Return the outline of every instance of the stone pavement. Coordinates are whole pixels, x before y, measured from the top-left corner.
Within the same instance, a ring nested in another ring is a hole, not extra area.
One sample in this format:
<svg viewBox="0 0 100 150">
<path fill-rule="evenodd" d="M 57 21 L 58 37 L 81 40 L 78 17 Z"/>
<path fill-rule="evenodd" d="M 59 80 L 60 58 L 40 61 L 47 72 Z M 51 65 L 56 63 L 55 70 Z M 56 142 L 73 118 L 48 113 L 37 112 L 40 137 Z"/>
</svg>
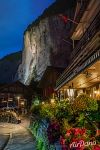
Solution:
<svg viewBox="0 0 100 150">
<path fill-rule="evenodd" d="M 37 149 L 35 147 L 35 139 L 34 141 L 32 136 L 27 129 L 27 128 L 29 124 L 29 120 L 23 119 L 22 118 L 22 123 L 20 124 L 11 124 L 7 123 L 3 124 L 5 123 L 0 123 L 0 134 L 2 134 L 2 136 L 0 138 L 1 143 L 2 141 L 1 146 L 5 140 L 5 135 L 4 137 L 3 132 L 4 134 L 8 134 L 9 132 L 10 136 L 8 143 L 4 149 L 5 150 L 33 150 Z M 2 131 L 1 129 L 2 127 Z"/>
<path fill-rule="evenodd" d="M 7 143 L 9 139 L 9 135 L 4 135 L 0 134 L 0 150 L 4 149 L 2 148 L 5 147 L 6 142 Z"/>
</svg>

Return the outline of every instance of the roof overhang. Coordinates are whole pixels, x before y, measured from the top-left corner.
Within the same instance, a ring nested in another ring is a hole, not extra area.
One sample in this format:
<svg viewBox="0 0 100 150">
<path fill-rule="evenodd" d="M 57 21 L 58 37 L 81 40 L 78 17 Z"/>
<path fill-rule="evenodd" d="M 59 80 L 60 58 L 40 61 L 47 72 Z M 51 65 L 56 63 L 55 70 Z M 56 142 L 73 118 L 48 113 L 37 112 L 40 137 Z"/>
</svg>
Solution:
<svg viewBox="0 0 100 150">
<path fill-rule="evenodd" d="M 86 85 L 86 84 L 84 84 L 85 86 L 82 86 L 81 83 L 82 85 L 84 81 L 86 83 L 86 80 L 89 84 L 89 81 L 97 77 L 97 80 L 99 83 L 98 78 L 100 74 L 100 50 L 96 50 L 98 51 L 96 52 L 79 66 L 75 66 L 77 67 L 73 69 L 73 72 L 72 70 L 68 76 L 67 72 L 63 73 L 62 75 L 57 81 L 55 90 L 58 90 L 62 88 L 67 85 L 69 86 L 69 83 L 73 82 L 71 81 L 75 82 L 77 77 L 78 81 L 80 81 L 77 85 L 76 83 L 74 84 L 78 86 L 75 87 L 80 88 L 86 88 L 84 87 L 86 86 L 90 86 L 90 84 Z M 87 75 L 88 75 L 92 74 L 92 77 L 90 78 L 86 78 L 86 74 L 86 73 L 90 73 L 88 74 Z M 81 79 L 82 78 L 81 82 L 79 79 Z M 95 70 L 92 69 L 95 68 Z M 65 73 L 65 77 L 64 75 Z M 84 80 L 83 79 L 84 76 Z M 94 72 L 91 72 L 92 71 Z"/>
</svg>

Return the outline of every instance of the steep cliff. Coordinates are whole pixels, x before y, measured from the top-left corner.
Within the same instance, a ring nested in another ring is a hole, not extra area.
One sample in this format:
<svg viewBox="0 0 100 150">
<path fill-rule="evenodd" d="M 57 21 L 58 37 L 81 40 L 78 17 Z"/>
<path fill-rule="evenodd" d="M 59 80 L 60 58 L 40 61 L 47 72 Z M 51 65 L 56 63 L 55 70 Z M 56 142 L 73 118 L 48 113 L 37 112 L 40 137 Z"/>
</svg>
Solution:
<svg viewBox="0 0 100 150">
<path fill-rule="evenodd" d="M 48 15 L 47 11 L 46 9 L 45 13 L 29 26 L 25 32 L 24 37 L 24 48 L 22 56 L 22 63 L 19 67 L 18 72 L 18 76 L 19 80 L 25 84 L 29 84 L 32 78 L 33 78 L 38 81 L 39 80 L 40 80 L 47 66 L 61 67 L 63 68 L 67 66 L 69 61 L 69 57 L 71 52 L 71 45 L 66 42 L 65 42 L 64 38 L 65 40 L 68 36 L 69 31 L 71 27 L 70 21 L 69 23 L 68 21 L 67 26 L 58 15 L 60 13 L 56 12 L 54 16 L 54 13 L 51 14 L 53 15 Z M 71 16 L 72 14 L 72 10 L 69 9 L 66 11 L 68 16 Z M 52 5 L 55 6 L 55 5 L 56 4 Z M 52 12 L 54 12 L 53 9 Z"/>
<path fill-rule="evenodd" d="M 23 53 L 20 52 L 16 52 L 18 53 L 14 53 L 9 55 L 5 57 L 0 60 L 0 83 L 9 83 L 14 81 L 15 79 L 15 75 L 17 71 L 18 67 L 21 62 L 21 54 Z"/>
</svg>

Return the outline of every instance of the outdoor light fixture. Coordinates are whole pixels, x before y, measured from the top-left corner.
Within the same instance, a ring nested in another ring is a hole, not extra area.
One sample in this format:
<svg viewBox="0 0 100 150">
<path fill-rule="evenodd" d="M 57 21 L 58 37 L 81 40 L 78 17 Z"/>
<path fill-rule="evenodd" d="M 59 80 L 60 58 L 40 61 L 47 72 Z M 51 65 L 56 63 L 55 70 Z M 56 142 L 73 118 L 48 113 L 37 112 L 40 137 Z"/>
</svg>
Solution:
<svg viewBox="0 0 100 150">
<path fill-rule="evenodd" d="M 94 93 L 98 95 L 100 94 L 100 91 L 98 90 L 94 91 Z"/>
<path fill-rule="evenodd" d="M 21 98 L 19 97 L 18 95 L 17 99 Z"/>
<path fill-rule="evenodd" d="M 11 98 L 7 100 L 10 102 L 12 102 L 14 100 Z"/>
<path fill-rule="evenodd" d="M 55 99 L 51 99 L 51 104 L 54 104 L 55 103 Z"/>
<path fill-rule="evenodd" d="M 8 101 L 4 100 L 3 99 L 2 103 L 6 103 Z"/>
<path fill-rule="evenodd" d="M 97 91 L 94 91 L 95 94 L 97 94 Z"/>
<path fill-rule="evenodd" d="M 23 105 L 24 107 L 25 104 L 23 100 L 21 103 L 21 105 Z"/>
<path fill-rule="evenodd" d="M 17 97 L 18 103 L 18 109 L 19 107 L 19 101 L 20 97 L 19 96 Z"/>
<path fill-rule="evenodd" d="M 43 100 L 42 104 L 44 105 L 45 103 Z"/>
</svg>

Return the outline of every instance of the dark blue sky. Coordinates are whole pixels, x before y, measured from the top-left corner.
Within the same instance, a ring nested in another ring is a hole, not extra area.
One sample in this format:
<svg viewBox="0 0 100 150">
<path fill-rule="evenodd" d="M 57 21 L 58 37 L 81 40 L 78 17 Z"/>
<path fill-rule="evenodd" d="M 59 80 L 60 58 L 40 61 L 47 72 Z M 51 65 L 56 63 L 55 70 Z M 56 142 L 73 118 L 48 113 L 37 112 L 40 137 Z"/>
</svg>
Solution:
<svg viewBox="0 0 100 150">
<path fill-rule="evenodd" d="M 17 51 L 22 50 L 23 44 L 23 33 L 29 24 L 35 20 L 39 15 L 41 15 L 45 8 L 47 8 L 50 4 L 54 2 L 56 0 L 0 0 L 0 58 L 6 55 Z"/>
</svg>

